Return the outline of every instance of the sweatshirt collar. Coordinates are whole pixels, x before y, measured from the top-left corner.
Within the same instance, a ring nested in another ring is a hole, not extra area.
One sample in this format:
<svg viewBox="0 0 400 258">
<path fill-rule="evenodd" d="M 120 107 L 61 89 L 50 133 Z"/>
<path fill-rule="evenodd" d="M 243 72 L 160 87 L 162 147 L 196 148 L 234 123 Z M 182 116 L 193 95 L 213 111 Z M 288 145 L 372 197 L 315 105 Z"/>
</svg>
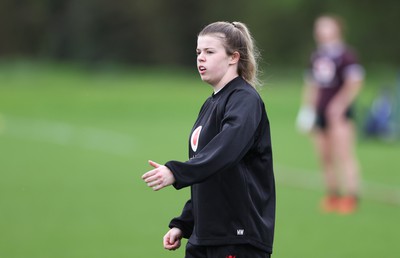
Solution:
<svg viewBox="0 0 400 258">
<path fill-rule="evenodd" d="M 222 95 L 223 92 L 230 86 L 240 79 L 242 78 L 239 76 L 236 77 L 229 82 L 223 87 L 215 92 L 213 92 L 212 96 L 214 99 L 214 97 Z"/>
</svg>

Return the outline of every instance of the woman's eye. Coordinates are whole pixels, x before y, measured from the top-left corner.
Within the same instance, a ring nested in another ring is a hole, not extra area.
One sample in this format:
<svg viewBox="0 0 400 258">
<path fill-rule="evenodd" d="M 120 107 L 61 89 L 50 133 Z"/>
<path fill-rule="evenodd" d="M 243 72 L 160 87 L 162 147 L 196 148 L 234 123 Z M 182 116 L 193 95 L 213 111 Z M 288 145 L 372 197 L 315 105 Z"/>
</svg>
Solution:
<svg viewBox="0 0 400 258">
<path fill-rule="evenodd" d="M 215 51 L 207 50 L 203 52 L 205 53 L 206 54 L 213 54 L 214 52 Z M 202 52 L 203 51 L 196 51 L 196 54 L 197 56 L 201 54 Z"/>
</svg>

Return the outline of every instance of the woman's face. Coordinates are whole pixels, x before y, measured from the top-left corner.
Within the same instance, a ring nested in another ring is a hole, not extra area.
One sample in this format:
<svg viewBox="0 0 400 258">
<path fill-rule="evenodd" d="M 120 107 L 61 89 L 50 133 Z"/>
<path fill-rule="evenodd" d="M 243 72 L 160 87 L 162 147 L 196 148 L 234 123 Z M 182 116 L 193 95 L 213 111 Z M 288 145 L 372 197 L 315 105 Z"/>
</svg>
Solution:
<svg viewBox="0 0 400 258">
<path fill-rule="evenodd" d="M 315 39 L 318 44 L 328 44 L 337 42 L 342 40 L 341 31 L 339 26 L 336 21 L 328 17 L 321 17 L 316 21 L 314 29 L 314 35 Z"/>
<path fill-rule="evenodd" d="M 228 72 L 231 68 L 232 61 L 232 57 L 227 54 L 224 46 L 222 40 L 221 35 L 203 35 L 198 37 L 197 48 L 196 50 L 197 54 L 197 68 L 202 80 L 217 88 L 223 87 L 228 81 L 226 77 Z"/>
</svg>

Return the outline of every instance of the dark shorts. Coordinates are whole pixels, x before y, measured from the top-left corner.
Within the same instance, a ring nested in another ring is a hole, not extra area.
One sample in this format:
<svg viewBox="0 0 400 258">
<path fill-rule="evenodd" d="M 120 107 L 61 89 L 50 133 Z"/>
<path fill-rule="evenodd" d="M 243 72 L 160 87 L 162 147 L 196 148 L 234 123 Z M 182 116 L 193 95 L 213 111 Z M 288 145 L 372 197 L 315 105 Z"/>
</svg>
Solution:
<svg viewBox="0 0 400 258">
<path fill-rule="evenodd" d="M 316 118 L 315 124 L 316 128 L 323 130 L 324 130 L 328 128 L 328 124 L 325 112 L 318 112 Z M 354 118 L 354 113 L 352 108 L 350 107 L 346 112 L 344 115 L 346 119 L 351 120 L 355 119 Z"/>
<path fill-rule="evenodd" d="M 188 242 L 186 246 L 186 253 L 185 258 L 271 258 L 270 254 L 266 253 L 266 252 L 247 244 L 234 245 L 214 246 L 199 246 L 193 245 Z"/>
</svg>

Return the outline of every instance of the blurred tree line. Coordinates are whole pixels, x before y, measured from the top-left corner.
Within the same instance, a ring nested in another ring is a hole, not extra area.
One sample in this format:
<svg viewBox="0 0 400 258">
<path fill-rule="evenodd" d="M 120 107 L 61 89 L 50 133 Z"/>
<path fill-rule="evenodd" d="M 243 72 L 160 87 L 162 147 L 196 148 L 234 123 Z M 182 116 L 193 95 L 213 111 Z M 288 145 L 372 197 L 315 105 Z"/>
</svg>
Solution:
<svg viewBox="0 0 400 258">
<path fill-rule="evenodd" d="M 250 28 L 261 50 L 265 64 L 304 65 L 313 46 L 312 27 L 315 17 L 322 13 L 332 13 L 340 15 L 345 19 L 348 28 L 347 39 L 357 50 L 363 62 L 400 65 L 400 34 L 397 28 L 400 23 L 400 1 L 394 0 L 367 1 L 353 0 L 204 0 L 200 1 L 188 0 L 0 0 L 0 58 L 30 58 L 64 60 L 73 60 L 92 63 L 112 61 L 133 64 L 179 65 L 193 65 L 195 57 L 196 36 L 203 26 L 216 20 L 239 21 L 245 22 Z"/>
</svg>

